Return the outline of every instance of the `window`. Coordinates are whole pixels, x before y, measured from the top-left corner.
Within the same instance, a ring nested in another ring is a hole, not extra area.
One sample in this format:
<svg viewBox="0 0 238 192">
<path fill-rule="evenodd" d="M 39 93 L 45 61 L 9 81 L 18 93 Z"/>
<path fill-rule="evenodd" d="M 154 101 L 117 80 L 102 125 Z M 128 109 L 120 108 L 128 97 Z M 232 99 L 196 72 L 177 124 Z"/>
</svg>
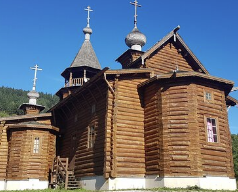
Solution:
<svg viewBox="0 0 238 192">
<path fill-rule="evenodd" d="M 204 101 L 210 103 L 214 102 L 213 101 L 213 92 L 211 91 L 204 91 Z"/>
<path fill-rule="evenodd" d="M 92 106 L 92 111 L 91 109 L 92 114 L 94 114 L 96 110 L 96 107 L 94 103 Z"/>
<path fill-rule="evenodd" d="M 212 118 L 206 118 L 207 128 L 207 132 L 208 142 L 216 142 L 214 143 L 218 142 L 217 126 L 216 119 Z"/>
<path fill-rule="evenodd" d="M 77 122 L 78 120 L 78 115 L 76 114 L 74 118 L 74 122 Z"/>
<path fill-rule="evenodd" d="M 39 137 L 35 137 L 34 139 L 33 152 L 35 154 L 39 153 L 40 145 L 40 138 Z"/>
<path fill-rule="evenodd" d="M 206 92 L 205 95 L 206 100 L 212 100 L 212 94 L 210 92 Z"/>
<path fill-rule="evenodd" d="M 95 127 L 94 126 L 90 126 L 89 128 L 88 126 L 88 148 L 93 148 L 95 141 Z"/>
</svg>

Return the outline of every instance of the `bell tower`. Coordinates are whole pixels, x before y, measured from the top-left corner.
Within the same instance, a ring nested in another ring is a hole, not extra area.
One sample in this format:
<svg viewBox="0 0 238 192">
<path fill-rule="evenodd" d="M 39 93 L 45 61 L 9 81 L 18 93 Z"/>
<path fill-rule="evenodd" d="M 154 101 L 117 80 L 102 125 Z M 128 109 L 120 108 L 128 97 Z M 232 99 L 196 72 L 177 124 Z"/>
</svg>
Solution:
<svg viewBox="0 0 238 192">
<path fill-rule="evenodd" d="M 56 94 L 56 95 L 60 97 L 61 100 L 65 98 L 73 92 L 74 92 L 76 88 L 82 86 L 96 74 L 101 70 L 101 67 L 94 50 L 90 41 L 90 37 L 92 33 L 92 29 L 90 27 L 90 12 L 92 12 L 93 11 L 89 5 L 85 10 L 88 14 L 87 15 L 87 25 L 83 30 L 84 35 L 85 33 L 85 39 L 80 49 L 75 58 L 69 67 L 64 70 L 61 75 L 65 78 L 65 83 L 64 87 L 59 90 Z"/>
</svg>

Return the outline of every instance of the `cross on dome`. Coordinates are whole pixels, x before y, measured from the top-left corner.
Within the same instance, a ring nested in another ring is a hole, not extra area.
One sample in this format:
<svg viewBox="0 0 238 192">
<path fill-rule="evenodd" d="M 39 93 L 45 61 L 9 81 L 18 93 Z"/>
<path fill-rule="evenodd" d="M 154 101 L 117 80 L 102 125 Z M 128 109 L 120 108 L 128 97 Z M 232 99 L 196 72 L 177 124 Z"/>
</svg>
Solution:
<svg viewBox="0 0 238 192">
<path fill-rule="evenodd" d="M 37 71 L 41 71 L 42 69 L 41 70 L 37 64 L 33 67 L 31 67 L 29 68 L 35 71 L 34 76 L 33 82 L 33 86 L 32 90 L 35 90 L 36 86 L 36 82 L 37 78 L 36 75 L 37 77 Z"/>
<path fill-rule="evenodd" d="M 89 25 L 90 21 L 90 12 L 93 11 L 89 5 L 86 9 L 83 9 L 88 12 L 87 23 L 87 27 L 91 26 Z"/>
<path fill-rule="evenodd" d="M 142 50 L 142 46 L 144 46 L 146 42 L 146 36 L 138 30 L 137 25 L 137 7 L 141 7 L 141 5 L 139 5 L 137 0 L 133 1 L 135 2 L 131 2 L 129 3 L 135 6 L 135 8 L 134 23 L 134 27 L 132 31 L 126 36 L 125 41 L 126 45 L 131 49 L 135 50 L 140 51 Z"/>
<path fill-rule="evenodd" d="M 135 6 L 135 10 L 134 21 L 134 27 L 137 28 L 137 15 L 138 17 L 137 12 L 137 7 L 141 7 L 141 5 L 139 5 L 137 0 L 133 1 L 135 2 L 131 2 L 129 3 Z"/>
</svg>

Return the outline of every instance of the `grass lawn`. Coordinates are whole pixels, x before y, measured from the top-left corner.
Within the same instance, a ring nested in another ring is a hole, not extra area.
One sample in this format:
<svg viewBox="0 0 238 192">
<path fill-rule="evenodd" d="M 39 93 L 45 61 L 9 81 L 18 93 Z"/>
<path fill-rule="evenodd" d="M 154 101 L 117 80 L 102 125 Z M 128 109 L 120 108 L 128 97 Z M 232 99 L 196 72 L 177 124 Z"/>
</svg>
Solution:
<svg viewBox="0 0 238 192">
<path fill-rule="evenodd" d="M 135 189 L 119 190 L 115 190 L 112 192 L 127 192 L 125 191 L 132 192 L 137 192 L 135 191 L 142 192 L 177 192 L 231 192 L 233 191 L 225 190 L 207 190 L 201 189 L 195 186 L 196 187 L 189 187 L 184 189 L 180 188 L 172 189 L 167 188 L 163 188 L 147 189 Z M 48 189 L 44 190 L 29 190 L 19 191 L 21 190 L 13 191 L 9 191 L 12 192 L 93 192 L 93 191 L 82 189 L 73 190 L 55 189 Z M 0 191 L 3 192 L 10 192 L 8 191 Z M 237 190 L 233 192 L 238 192 L 238 190 Z M 106 192 L 111 192 L 109 191 L 103 191 Z M 99 192 L 101 191 L 96 191 Z"/>
</svg>

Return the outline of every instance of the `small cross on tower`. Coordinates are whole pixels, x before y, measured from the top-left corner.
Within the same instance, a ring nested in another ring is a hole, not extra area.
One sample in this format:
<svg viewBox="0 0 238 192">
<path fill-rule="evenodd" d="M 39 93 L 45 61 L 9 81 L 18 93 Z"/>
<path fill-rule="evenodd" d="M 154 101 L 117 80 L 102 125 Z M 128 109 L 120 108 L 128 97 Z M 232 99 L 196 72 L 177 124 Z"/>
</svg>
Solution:
<svg viewBox="0 0 238 192">
<path fill-rule="evenodd" d="M 93 11 L 89 5 L 87 8 L 87 9 L 84 10 L 88 12 L 87 23 L 87 27 L 90 27 L 89 23 L 90 21 L 90 12 Z"/>
<path fill-rule="evenodd" d="M 30 67 L 30 69 L 35 70 L 33 82 L 33 86 L 32 90 L 35 90 L 36 86 L 36 81 L 37 79 L 36 74 L 37 76 L 37 71 L 41 71 L 42 69 L 41 70 L 37 64 L 33 67 Z"/>
<path fill-rule="evenodd" d="M 137 15 L 138 17 L 137 12 L 137 7 L 141 7 L 141 5 L 139 5 L 137 0 L 133 1 L 135 2 L 131 2 L 129 3 L 135 6 L 135 10 L 134 21 L 134 27 L 137 28 Z"/>
</svg>

